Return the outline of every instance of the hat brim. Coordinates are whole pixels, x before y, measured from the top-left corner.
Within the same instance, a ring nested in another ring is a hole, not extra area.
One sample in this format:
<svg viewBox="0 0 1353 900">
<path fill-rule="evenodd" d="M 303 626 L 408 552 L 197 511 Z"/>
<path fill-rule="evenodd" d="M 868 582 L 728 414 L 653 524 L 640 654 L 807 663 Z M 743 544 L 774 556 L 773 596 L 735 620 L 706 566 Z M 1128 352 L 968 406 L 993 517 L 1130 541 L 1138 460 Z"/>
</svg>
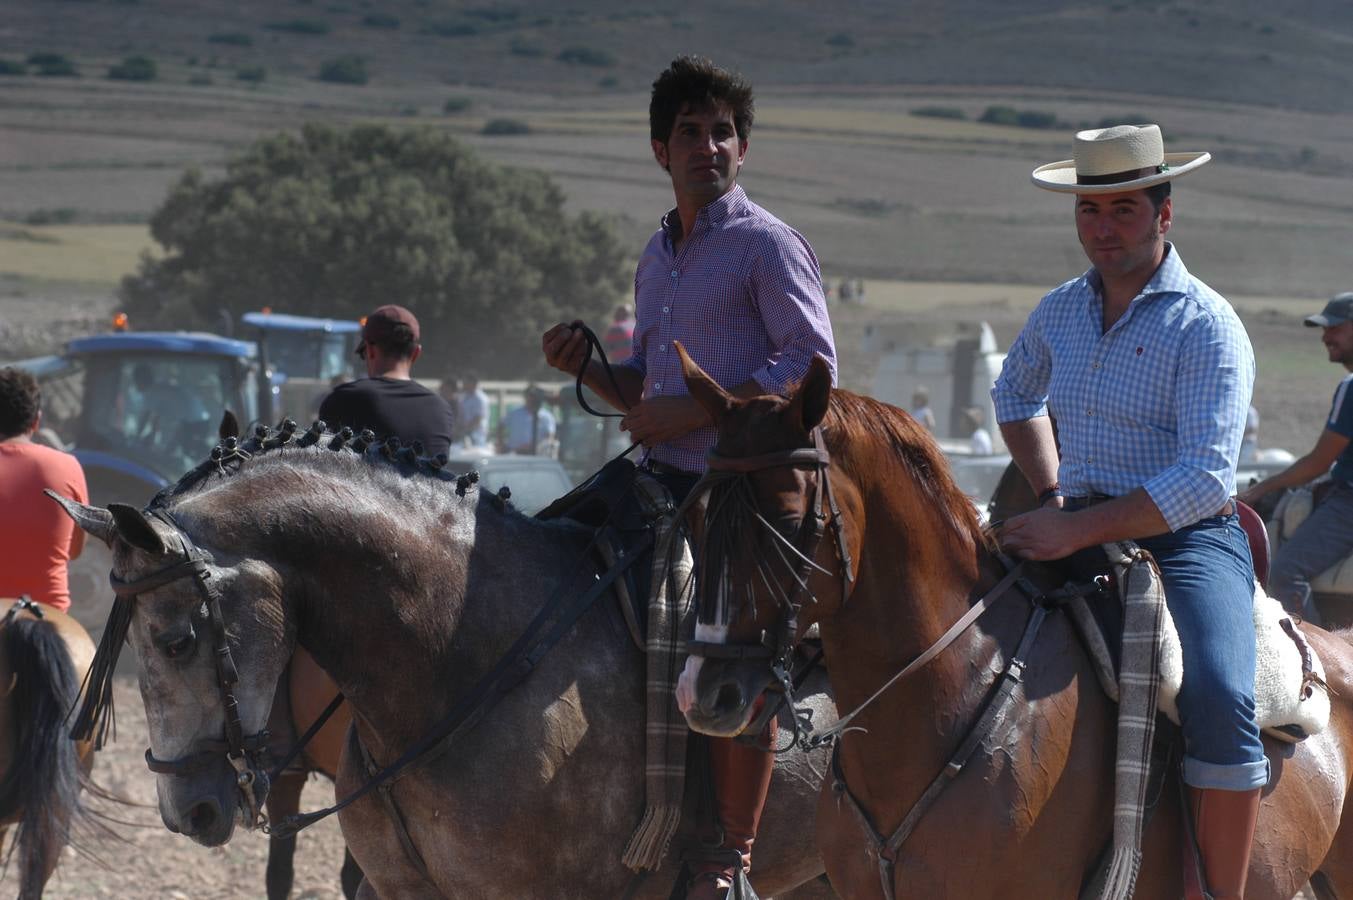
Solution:
<svg viewBox="0 0 1353 900">
<path fill-rule="evenodd" d="M 1306 317 L 1304 320 L 1305 325 L 1311 327 L 1331 327 L 1350 320 L 1347 318 L 1335 316 L 1327 316 L 1323 313 Z"/>
<path fill-rule="evenodd" d="M 1031 178 L 1036 187 L 1055 192 L 1087 195 L 1117 193 L 1142 189 L 1177 178 L 1202 166 L 1212 158 L 1208 152 L 1182 152 L 1165 154 L 1164 158 L 1167 169 L 1159 173 L 1130 181 L 1098 185 L 1078 184 L 1074 160 L 1064 160 L 1041 166 L 1031 173 Z"/>
</svg>

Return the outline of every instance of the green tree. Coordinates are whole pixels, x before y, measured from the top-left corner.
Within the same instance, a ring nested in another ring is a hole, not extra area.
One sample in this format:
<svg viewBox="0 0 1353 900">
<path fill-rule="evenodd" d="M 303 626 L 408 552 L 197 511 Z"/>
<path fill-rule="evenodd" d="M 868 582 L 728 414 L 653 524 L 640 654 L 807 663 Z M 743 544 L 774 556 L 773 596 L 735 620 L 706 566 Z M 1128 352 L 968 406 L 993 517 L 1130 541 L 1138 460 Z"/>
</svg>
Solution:
<svg viewBox="0 0 1353 900">
<path fill-rule="evenodd" d="M 151 218 L 151 232 L 163 252 L 142 258 L 138 271 L 122 280 L 121 297 L 132 318 L 150 327 L 215 327 L 225 309 L 232 317 L 263 306 L 303 315 L 357 318 L 381 303 L 398 302 L 418 314 L 432 368 L 474 368 L 488 377 L 526 377 L 541 368 L 539 335 L 554 322 L 580 317 L 600 323 L 628 285 L 626 254 L 610 221 L 592 213 L 568 216 L 563 193 L 545 172 L 493 165 L 445 134 L 428 129 L 398 130 L 382 126 L 360 126 L 345 130 L 315 125 L 260 140 L 229 163 L 223 177 L 210 179 L 197 169 L 186 171 Z"/>
</svg>

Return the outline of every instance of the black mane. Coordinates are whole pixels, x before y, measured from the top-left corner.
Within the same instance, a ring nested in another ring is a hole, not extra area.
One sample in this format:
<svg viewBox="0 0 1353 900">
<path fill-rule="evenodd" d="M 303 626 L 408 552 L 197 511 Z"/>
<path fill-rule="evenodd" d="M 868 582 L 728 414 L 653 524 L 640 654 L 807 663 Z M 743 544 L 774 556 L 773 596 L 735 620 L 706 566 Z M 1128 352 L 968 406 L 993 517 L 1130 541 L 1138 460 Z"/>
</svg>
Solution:
<svg viewBox="0 0 1353 900">
<path fill-rule="evenodd" d="M 349 426 L 332 433 L 324 421 L 318 419 L 302 434 L 295 420 L 285 419 L 274 429 L 264 424 L 257 425 L 250 436 L 242 440 L 233 436 L 223 437 L 207 459 L 187 472 L 173 484 L 159 491 L 148 505 L 149 509 L 160 507 L 219 480 L 237 474 L 249 463 L 259 458 L 278 459 L 285 451 L 311 448 L 326 450 L 375 465 L 387 466 L 402 476 L 424 477 L 455 485 L 456 494 L 463 496 L 478 484 L 479 476 L 476 471 L 459 474 L 446 470 L 447 458 L 443 453 L 429 458 L 418 440 L 404 446 L 396 436 L 379 443 L 371 430 L 364 430 L 358 435 Z"/>
</svg>

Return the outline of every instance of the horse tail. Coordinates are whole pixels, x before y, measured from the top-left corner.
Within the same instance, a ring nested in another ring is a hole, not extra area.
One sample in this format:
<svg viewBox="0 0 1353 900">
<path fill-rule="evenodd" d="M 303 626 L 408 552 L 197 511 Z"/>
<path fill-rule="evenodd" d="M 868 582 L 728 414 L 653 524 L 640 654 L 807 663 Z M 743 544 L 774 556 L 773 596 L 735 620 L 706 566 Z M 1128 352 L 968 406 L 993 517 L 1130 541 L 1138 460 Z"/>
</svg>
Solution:
<svg viewBox="0 0 1353 900">
<path fill-rule="evenodd" d="M 17 818 L 18 830 L 9 854 L 18 853 L 20 897 L 40 897 L 49 866 L 66 844 L 73 820 L 80 814 L 81 765 L 76 743 L 66 735 L 65 720 L 78 698 L 80 683 L 65 642 L 50 622 L 19 617 L 0 630 L 0 653 L 8 662 L 12 678 L 8 687 L 11 720 L 14 724 L 14 753 L 11 765 L 0 780 L 0 822 Z"/>
</svg>

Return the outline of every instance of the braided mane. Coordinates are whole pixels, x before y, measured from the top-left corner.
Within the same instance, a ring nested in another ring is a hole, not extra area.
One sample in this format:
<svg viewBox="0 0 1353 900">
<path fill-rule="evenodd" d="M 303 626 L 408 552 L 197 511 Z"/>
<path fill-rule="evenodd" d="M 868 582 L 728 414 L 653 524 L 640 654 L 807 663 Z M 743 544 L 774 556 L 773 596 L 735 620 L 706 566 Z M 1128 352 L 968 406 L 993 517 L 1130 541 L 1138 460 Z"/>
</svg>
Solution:
<svg viewBox="0 0 1353 900">
<path fill-rule="evenodd" d="M 415 475 L 455 484 L 456 493 L 462 497 L 479 482 L 479 474 L 474 471 L 458 475 L 445 469 L 448 461 L 446 455 L 426 456 L 421 442 L 414 441 L 404 446 L 396 436 L 379 443 L 371 430 L 365 429 L 358 433 L 346 426 L 332 433 L 324 421 L 316 419 L 304 433 L 293 419 L 284 419 L 275 429 L 263 424 L 256 425 L 251 435 L 242 440 L 234 436 L 224 437 L 205 460 L 186 473 L 176 482 L 158 492 L 148 505 L 149 509 L 161 507 L 218 479 L 228 477 L 241 471 L 249 461 L 271 454 L 276 459 L 286 449 L 315 448 L 362 459 L 373 465 L 386 465 L 396 468 L 401 475 Z M 497 496 L 505 502 L 510 495 L 505 486 Z"/>
</svg>

